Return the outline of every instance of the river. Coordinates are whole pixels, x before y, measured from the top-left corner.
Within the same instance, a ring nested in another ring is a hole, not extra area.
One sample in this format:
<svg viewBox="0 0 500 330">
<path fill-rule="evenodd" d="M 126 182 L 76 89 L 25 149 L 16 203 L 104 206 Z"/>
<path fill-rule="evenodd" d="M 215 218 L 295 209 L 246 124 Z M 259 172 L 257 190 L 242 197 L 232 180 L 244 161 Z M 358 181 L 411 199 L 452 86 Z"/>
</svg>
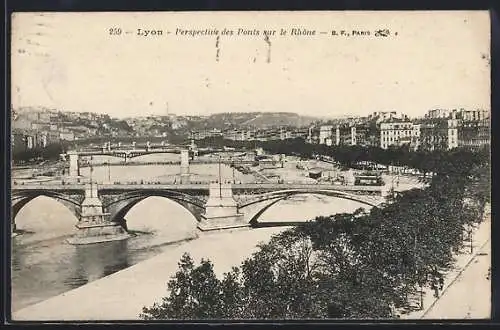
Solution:
<svg viewBox="0 0 500 330">
<path fill-rule="evenodd" d="M 83 246 L 68 245 L 65 240 L 74 232 L 77 219 L 65 206 L 50 198 L 41 196 L 34 199 L 20 210 L 16 218 L 17 229 L 24 233 L 12 238 L 12 312 L 78 287 L 123 269 L 173 248 L 198 237 L 195 219 L 190 213 L 177 203 L 161 197 L 149 197 L 139 203 L 130 210 L 126 216 L 128 229 L 142 233 L 125 241 L 113 242 Z M 259 221 L 301 221 L 311 219 L 319 215 L 327 215 L 343 212 L 351 212 L 363 205 L 356 202 L 316 195 L 303 195 L 277 203 L 263 214 Z M 178 166 L 148 165 L 150 166 L 110 166 L 96 167 L 92 173 L 95 181 L 110 181 L 169 180 L 179 172 Z M 215 180 L 218 176 L 218 165 L 192 165 L 190 170 L 194 178 L 206 180 Z M 227 166 L 221 166 L 222 178 L 229 180 L 234 179 L 244 182 L 252 181 L 252 176 L 235 172 Z M 145 161 L 168 160 L 175 155 L 143 155 Z M 88 177 L 90 173 L 89 168 L 82 168 L 82 175 Z"/>
</svg>

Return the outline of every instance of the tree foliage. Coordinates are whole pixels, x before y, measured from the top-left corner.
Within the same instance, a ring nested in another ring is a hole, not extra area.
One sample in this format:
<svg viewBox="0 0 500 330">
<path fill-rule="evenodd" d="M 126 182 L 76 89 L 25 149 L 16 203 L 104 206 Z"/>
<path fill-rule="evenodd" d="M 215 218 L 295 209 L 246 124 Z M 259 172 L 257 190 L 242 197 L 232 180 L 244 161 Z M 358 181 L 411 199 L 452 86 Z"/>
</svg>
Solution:
<svg viewBox="0 0 500 330">
<path fill-rule="evenodd" d="M 37 160 L 56 160 L 60 159 L 60 154 L 64 152 L 65 146 L 63 143 L 53 143 L 48 145 L 44 147 L 38 146 L 34 148 L 30 149 L 23 147 L 15 147 L 12 151 L 12 158 L 15 163 L 24 163 Z"/>
</svg>

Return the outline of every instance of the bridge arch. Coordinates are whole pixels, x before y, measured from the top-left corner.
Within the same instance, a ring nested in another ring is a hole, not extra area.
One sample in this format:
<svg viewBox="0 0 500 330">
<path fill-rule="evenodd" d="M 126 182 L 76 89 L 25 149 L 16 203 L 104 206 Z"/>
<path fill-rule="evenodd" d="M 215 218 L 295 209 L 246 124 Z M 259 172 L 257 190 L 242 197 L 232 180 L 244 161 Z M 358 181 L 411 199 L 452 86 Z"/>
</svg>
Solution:
<svg viewBox="0 0 500 330">
<path fill-rule="evenodd" d="M 294 190 L 284 190 L 261 194 L 240 204 L 240 209 L 262 202 L 269 201 L 269 202 L 258 210 L 249 220 L 249 224 L 253 226 L 257 225 L 259 219 L 264 213 L 266 211 L 279 202 L 296 195 L 320 195 L 343 199 L 360 203 L 372 207 L 378 207 L 383 202 L 383 198 L 380 196 L 367 196 L 351 194 L 340 191 L 326 190 L 308 190 L 296 189 Z"/>
<path fill-rule="evenodd" d="M 103 205 L 104 211 L 110 213 L 110 220 L 114 222 L 121 223 L 126 229 L 126 225 L 124 217 L 133 207 L 143 200 L 150 197 L 162 197 L 177 203 L 192 214 L 195 218 L 197 222 L 201 221 L 201 215 L 204 209 L 204 201 L 199 198 L 176 191 L 168 190 L 137 190 L 124 193 L 110 199 L 103 198 Z"/>
<path fill-rule="evenodd" d="M 74 216 L 78 219 L 80 218 L 81 206 L 81 201 L 75 198 L 72 198 L 65 194 L 43 190 L 38 191 L 32 191 L 24 193 L 16 193 L 12 194 L 11 201 L 12 201 L 11 208 L 11 222 L 15 225 L 15 219 L 20 210 L 24 207 L 29 203 L 38 197 L 42 196 L 50 198 L 60 203 L 68 208 Z"/>
<path fill-rule="evenodd" d="M 144 156 L 156 154 L 180 154 L 180 151 L 174 150 L 161 151 L 157 151 L 151 150 L 153 151 L 141 152 L 127 154 L 127 158 L 130 159 L 139 157 Z"/>
<path fill-rule="evenodd" d="M 341 191 L 336 190 L 316 189 L 288 189 L 286 190 L 282 190 L 265 193 L 253 196 L 240 204 L 240 208 L 242 208 L 257 203 L 264 201 L 281 197 L 286 197 L 294 195 L 303 194 L 311 194 L 322 195 L 344 199 L 354 201 L 370 206 L 378 206 L 383 200 L 378 196 L 374 198 L 374 196 L 358 195 Z"/>
</svg>

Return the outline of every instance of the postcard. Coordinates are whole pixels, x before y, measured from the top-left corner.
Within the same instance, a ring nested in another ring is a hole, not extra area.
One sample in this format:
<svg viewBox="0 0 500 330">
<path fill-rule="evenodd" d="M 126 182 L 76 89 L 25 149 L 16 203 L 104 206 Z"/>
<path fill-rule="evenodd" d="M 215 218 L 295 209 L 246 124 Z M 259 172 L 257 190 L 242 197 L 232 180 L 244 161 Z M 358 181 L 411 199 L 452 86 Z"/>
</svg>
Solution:
<svg viewBox="0 0 500 330">
<path fill-rule="evenodd" d="M 11 44 L 11 178 L 11 321 L 100 321 L 199 320 L 352 320 L 487 319 L 491 318 L 490 45 L 490 19 L 488 11 L 258 11 L 252 12 L 17 12 L 12 15 Z"/>
</svg>

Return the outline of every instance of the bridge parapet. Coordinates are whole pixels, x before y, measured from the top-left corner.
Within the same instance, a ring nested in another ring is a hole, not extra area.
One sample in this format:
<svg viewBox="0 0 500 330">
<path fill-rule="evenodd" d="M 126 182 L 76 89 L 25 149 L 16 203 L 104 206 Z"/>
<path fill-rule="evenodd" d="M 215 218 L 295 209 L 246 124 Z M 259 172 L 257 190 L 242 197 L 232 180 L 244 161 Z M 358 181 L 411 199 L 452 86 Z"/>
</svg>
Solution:
<svg viewBox="0 0 500 330">
<path fill-rule="evenodd" d="M 182 202 L 186 202 L 200 207 L 203 206 L 208 199 L 208 193 L 201 195 L 197 190 L 187 191 L 177 191 L 169 189 L 145 189 L 121 190 L 100 189 L 98 193 L 101 200 L 102 200 L 104 207 L 106 207 L 115 203 L 120 200 L 127 199 L 133 199 L 140 198 L 141 200 L 150 197 L 163 197 Z"/>
<path fill-rule="evenodd" d="M 293 189 L 312 190 L 331 190 L 348 192 L 354 194 L 365 195 L 369 194 L 378 195 L 385 189 L 381 186 L 349 186 L 326 184 L 318 184 L 286 183 L 282 184 L 276 183 L 237 183 L 231 185 L 234 195 L 243 194 L 252 195 L 281 190 Z M 209 182 L 171 183 L 128 183 L 105 183 L 99 184 L 99 190 L 137 190 L 144 189 L 148 190 L 152 189 L 167 190 L 186 190 L 205 191 L 208 195 Z M 58 191 L 75 190 L 84 190 L 86 183 L 69 183 L 65 184 L 51 183 L 41 183 L 32 183 L 16 184 L 12 186 L 12 191 L 23 190 L 54 190 Z"/>
</svg>

